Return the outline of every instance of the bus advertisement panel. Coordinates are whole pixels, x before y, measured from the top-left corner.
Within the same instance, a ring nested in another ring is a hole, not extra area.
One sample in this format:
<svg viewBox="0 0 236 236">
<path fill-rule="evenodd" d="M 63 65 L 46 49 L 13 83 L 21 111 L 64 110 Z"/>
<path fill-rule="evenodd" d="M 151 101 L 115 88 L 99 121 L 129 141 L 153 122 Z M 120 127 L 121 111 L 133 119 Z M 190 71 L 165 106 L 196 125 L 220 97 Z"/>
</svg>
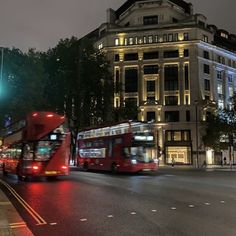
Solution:
<svg viewBox="0 0 236 236">
<path fill-rule="evenodd" d="M 59 176 L 68 175 L 69 171 L 70 139 L 70 134 L 66 129 L 64 125 L 65 123 L 65 117 L 51 112 L 32 112 L 26 116 L 26 118 L 7 126 L 2 133 L 3 139 L 3 144 L 1 154 L 3 162 L 3 174 L 12 173 L 17 174 L 20 179 L 31 176 Z"/>
<path fill-rule="evenodd" d="M 77 165 L 85 170 L 89 169 L 104 170 L 109 170 L 113 172 L 128 172 L 151 171 L 156 171 L 158 166 L 157 157 L 157 151 L 155 145 L 154 135 L 151 129 L 150 124 L 142 122 L 138 122 L 126 121 L 128 122 L 123 122 L 109 126 L 96 128 L 86 129 L 80 132 L 77 139 L 78 143 L 77 154 Z"/>
</svg>

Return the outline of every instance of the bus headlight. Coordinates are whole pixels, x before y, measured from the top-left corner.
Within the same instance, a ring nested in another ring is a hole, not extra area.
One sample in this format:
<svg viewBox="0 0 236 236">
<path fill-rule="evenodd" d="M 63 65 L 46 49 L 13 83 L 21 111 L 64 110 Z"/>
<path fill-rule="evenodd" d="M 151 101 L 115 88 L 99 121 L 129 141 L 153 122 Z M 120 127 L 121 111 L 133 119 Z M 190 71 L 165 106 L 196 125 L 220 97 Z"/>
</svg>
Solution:
<svg viewBox="0 0 236 236">
<path fill-rule="evenodd" d="M 133 159 L 131 161 L 132 164 L 137 164 L 137 160 Z"/>
</svg>

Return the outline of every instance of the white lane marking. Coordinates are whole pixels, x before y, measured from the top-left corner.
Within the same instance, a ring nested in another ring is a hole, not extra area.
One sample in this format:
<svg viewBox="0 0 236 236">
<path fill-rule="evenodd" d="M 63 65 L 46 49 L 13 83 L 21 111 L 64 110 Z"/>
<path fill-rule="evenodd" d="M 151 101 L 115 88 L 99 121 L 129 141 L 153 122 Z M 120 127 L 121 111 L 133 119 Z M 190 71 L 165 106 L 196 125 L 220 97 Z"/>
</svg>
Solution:
<svg viewBox="0 0 236 236">
<path fill-rule="evenodd" d="M 219 201 L 223 204 L 226 202 L 223 200 Z"/>
<path fill-rule="evenodd" d="M 51 225 L 57 225 L 57 223 L 55 222 L 51 223 L 49 224 Z"/>
<path fill-rule="evenodd" d="M 81 218 L 80 221 L 83 222 L 88 220 L 85 218 Z"/>
<path fill-rule="evenodd" d="M 9 224 L 12 229 L 16 228 L 25 227 L 26 227 L 26 223 L 23 221 L 24 222 L 11 223 Z"/>
<path fill-rule="evenodd" d="M 194 208 L 194 205 L 191 204 L 187 206 L 191 207 L 189 208 Z"/>
<path fill-rule="evenodd" d="M 129 214 L 133 215 L 136 215 L 136 212 L 132 212 Z"/>
<path fill-rule="evenodd" d="M 113 218 L 115 216 L 111 215 L 106 216 L 109 218 Z"/>
<path fill-rule="evenodd" d="M 176 210 L 178 208 L 174 207 L 171 207 L 171 210 Z"/>
<path fill-rule="evenodd" d="M 208 206 L 210 205 L 212 205 L 208 202 L 203 203 Z"/>
<path fill-rule="evenodd" d="M 155 209 L 150 210 L 153 212 L 157 212 L 157 210 Z"/>
</svg>

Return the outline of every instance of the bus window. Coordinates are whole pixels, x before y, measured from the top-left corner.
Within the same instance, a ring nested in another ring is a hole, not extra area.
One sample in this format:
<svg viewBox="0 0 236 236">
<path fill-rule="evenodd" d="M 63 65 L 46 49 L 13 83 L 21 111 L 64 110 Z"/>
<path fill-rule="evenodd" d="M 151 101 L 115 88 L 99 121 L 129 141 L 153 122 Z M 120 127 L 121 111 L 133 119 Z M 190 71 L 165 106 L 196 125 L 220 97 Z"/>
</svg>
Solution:
<svg viewBox="0 0 236 236">
<path fill-rule="evenodd" d="M 145 148 L 141 146 L 137 147 L 131 147 L 131 153 L 130 158 L 133 159 L 137 160 L 139 162 L 144 162 L 146 163 L 151 162 L 153 161 L 151 156 L 149 156 L 147 151 L 146 148 Z"/>
<path fill-rule="evenodd" d="M 126 159 L 130 159 L 130 148 L 126 147 L 124 149 L 124 155 Z"/>
<path fill-rule="evenodd" d="M 33 144 L 25 144 L 23 148 L 23 160 L 33 160 Z"/>
<path fill-rule="evenodd" d="M 49 141 L 39 141 L 37 146 L 36 147 L 36 151 L 35 160 L 38 160 L 45 161 L 49 159 L 52 151 L 52 148 Z"/>
</svg>

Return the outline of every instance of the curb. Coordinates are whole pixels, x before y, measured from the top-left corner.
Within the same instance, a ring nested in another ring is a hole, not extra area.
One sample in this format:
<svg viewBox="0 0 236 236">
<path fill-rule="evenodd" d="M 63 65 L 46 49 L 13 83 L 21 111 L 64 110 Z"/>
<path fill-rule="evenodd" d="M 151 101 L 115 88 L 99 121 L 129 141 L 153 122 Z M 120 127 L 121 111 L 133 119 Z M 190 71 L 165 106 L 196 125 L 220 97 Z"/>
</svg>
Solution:
<svg viewBox="0 0 236 236">
<path fill-rule="evenodd" d="M 13 205 L 6 196 L 0 188 L 0 235 L 3 236 L 33 236 L 33 234 L 27 226 Z"/>
</svg>

